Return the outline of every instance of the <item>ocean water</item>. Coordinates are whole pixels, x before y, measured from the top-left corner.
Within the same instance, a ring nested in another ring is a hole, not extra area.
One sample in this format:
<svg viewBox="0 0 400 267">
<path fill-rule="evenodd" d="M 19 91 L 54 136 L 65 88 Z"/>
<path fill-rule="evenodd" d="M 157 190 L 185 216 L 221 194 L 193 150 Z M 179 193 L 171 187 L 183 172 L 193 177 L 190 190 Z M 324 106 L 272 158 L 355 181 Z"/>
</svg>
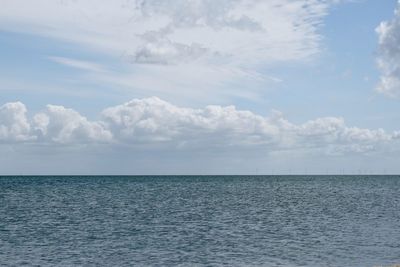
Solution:
<svg viewBox="0 0 400 267">
<path fill-rule="evenodd" d="M 90 177 L 0 177 L 0 266 L 246 266 L 389 266 L 400 262 L 400 176 L 188 176 L 140 177 L 136 176 Z"/>
</svg>

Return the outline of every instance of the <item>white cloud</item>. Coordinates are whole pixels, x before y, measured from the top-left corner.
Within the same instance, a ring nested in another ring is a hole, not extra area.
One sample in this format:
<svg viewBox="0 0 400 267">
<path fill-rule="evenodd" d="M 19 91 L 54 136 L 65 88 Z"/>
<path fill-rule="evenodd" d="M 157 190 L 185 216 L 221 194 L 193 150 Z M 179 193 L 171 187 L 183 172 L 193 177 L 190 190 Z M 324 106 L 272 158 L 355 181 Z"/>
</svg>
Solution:
<svg viewBox="0 0 400 267">
<path fill-rule="evenodd" d="M 141 100 L 134 100 L 119 106 L 109 108 L 103 111 L 102 115 L 104 120 L 113 132 L 122 140 L 137 142 L 151 142 L 155 141 L 172 142 L 179 146 L 197 144 L 205 142 L 210 146 L 231 146 L 269 143 L 279 133 L 277 127 L 268 123 L 263 117 L 254 114 L 248 111 L 238 111 L 232 106 L 225 107 L 217 106 L 208 106 L 203 109 L 197 109 L 181 108 L 154 97 Z"/>
<path fill-rule="evenodd" d="M 102 65 L 87 61 L 79 60 L 70 58 L 62 57 L 51 56 L 49 59 L 57 63 L 70 67 L 84 70 L 88 71 L 99 72 L 105 72 L 106 70 Z"/>
<path fill-rule="evenodd" d="M 205 98 L 205 96 L 230 100 L 237 97 L 253 99 L 260 95 L 260 90 L 268 90 L 275 79 L 264 72 L 275 63 L 308 61 L 320 52 L 322 38 L 319 31 L 332 1 L 324 0 L 221 0 L 217 1 L 203 0 L 118 0 L 114 1 L 98 0 L 39 0 L 27 2 L 23 0 L 0 0 L 0 30 L 27 33 L 53 38 L 91 51 L 105 55 L 104 61 L 113 58 L 122 62 L 118 69 L 123 70 L 118 73 L 108 72 L 99 73 L 104 67 L 84 60 L 67 58 L 63 55 L 55 55 L 50 59 L 65 65 L 93 72 L 93 78 L 83 75 L 78 78 L 95 83 L 104 82 L 111 88 L 120 88 L 123 83 L 126 89 L 139 95 L 158 95 L 164 97 L 169 95 L 174 99 L 184 95 L 192 101 Z M 262 78 L 254 81 L 252 77 Z M 207 98 L 201 103 L 207 103 Z"/>
<path fill-rule="evenodd" d="M 202 0 L 191 1 L 187 0 L 136 0 L 98 1 L 64 0 L 60 1 L 42 0 L 27 3 L 22 0 L 1 0 L 0 26 L 3 30 L 26 31 L 62 39 L 97 48 L 109 52 L 129 51 L 134 55 L 138 53 L 145 47 L 159 47 L 146 51 L 160 57 L 160 50 L 169 50 L 171 45 L 188 48 L 181 57 L 190 57 L 199 53 L 197 46 L 228 57 L 233 57 L 246 61 L 285 60 L 302 59 L 318 52 L 320 37 L 317 29 L 327 11 L 329 1 L 317 0 L 271 0 L 267 1 L 251 0 L 222 0 L 218 1 Z"/>
<path fill-rule="evenodd" d="M 141 47 L 138 48 L 133 55 L 126 55 L 128 61 L 135 63 L 162 64 L 172 64 L 182 62 L 189 62 L 198 58 L 205 54 L 208 50 L 197 44 L 186 45 L 172 42 L 169 40 L 164 40 L 158 41 L 147 43 Z"/>
<path fill-rule="evenodd" d="M 390 134 L 381 129 L 373 130 L 347 126 L 342 118 L 330 117 L 316 119 L 300 124 L 294 124 L 285 119 L 281 113 L 275 111 L 269 118 L 248 111 L 238 110 L 233 106 L 207 106 L 202 109 L 181 108 L 155 97 L 143 99 L 135 99 L 123 104 L 107 108 L 101 112 L 100 121 L 90 121 L 76 111 L 59 106 L 48 105 L 45 111 L 33 115 L 31 120 L 27 120 L 25 106 L 21 103 L 10 103 L 3 105 L 0 111 L 0 141 L 5 142 L 34 142 L 39 145 L 48 143 L 68 145 L 98 143 L 123 146 L 162 149 L 166 147 L 176 150 L 190 150 L 231 149 L 235 150 L 248 149 L 260 151 L 267 153 L 282 150 L 318 150 L 322 153 L 335 154 L 354 152 L 361 153 L 376 151 L 389 144 L 393 146 L 399 138 L 398 132 Z"/>
<path fill-rule="evenodd" d="M 33 117 L 33 127 L 36 131 L 36 134 L 39 140 L 47 141 L 64 144 L 69 143 L 80 143 L 103 142 L 108 142 L 112 141 L 112 135 L 104 126 L 101 122 L 91 122 L 74 110 L 65 108 L 61 106 L 48 105 L 45 112 L 37 114 Z"/>
<path fill-rule="evenodd" d="M 91 81 L 102 86 L 106 85 L 117 90 L 122 93 L 134 91 L 136 95 L 143 96 L 156 95 L 161 98 L 177 101 L 181 103 L 190 104 L 204 105 L 211 102 L 216 103 L 231 103 L 233 98 L 249 99 L 256 102 L 260 93 L 274 83 L 280 82 L 280 80 L 274 77 L 263 75 L 257 72 L 241 68 L 227 68 L 219 66 L 212 66 L 204 64 L 182 64 L 177 65 L 145 64 L 136 65 L 127 71 L 121 72 L 110 72 L 105 75 L 98 73 L 92 74 L 86 77 Z"/>
<path fill-rule="evenodd" d="M 379 38 L 379 49 L 377 61 L 381 74 L 380 82 L 377 88 L 378 91 L 389 96 L 394 97 L 400 97 L 400 8 L 398 7 L 394 14 L 394 18 L 390 21 L 384 21 L 378 26 L 376 30 L 378 34 Z"/>
<path fill-rule="evenodd" d="M 33 139 L 33 136 L 30 136 L 30 125 L 28 122 L 26 115 L 27 110 L 24 104 L 20 102 L 16 102 L 12 103 L 7 103 L 0 107 L 0 141 L 4 142 L 11 141 L 27 141 Z"/>
</svg>

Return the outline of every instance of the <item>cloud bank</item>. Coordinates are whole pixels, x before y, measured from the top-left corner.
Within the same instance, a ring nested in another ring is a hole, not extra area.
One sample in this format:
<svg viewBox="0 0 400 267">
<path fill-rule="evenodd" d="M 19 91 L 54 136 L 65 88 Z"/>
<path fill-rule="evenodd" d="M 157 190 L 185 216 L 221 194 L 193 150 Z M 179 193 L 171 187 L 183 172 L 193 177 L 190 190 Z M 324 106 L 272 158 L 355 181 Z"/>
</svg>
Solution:
<svg viewBox="0 0 400 267">
<path fill-rule="evenodd" d="M 398 6 L 394 14 L 394 18 L 390 21 L 384 21 L 377 27 L 376 31 L 379 37 L 379 47 L 378 56 L 377 60 L 378 66 L 381 72 L 381 76 L 380 81 L 378 85 L 377 90 L 382 93 L 392 97 L 400 97 L 400 25 L 400 3 Z"/>
<path fill-rule="evenodd" d="M 207 106 L 201 109 L 196 109 L 179 107 L 155 97 L 142 99 L 135 99 L 126 103 L 104 109 L 99 116 L 99 120 L 91 121 L 74 110 L 60 106 L 49 105 L 40 113 L 28 115 L 24 104 L 19 102 L 7 103 L 0 107 L 0 142 L 5 143 L 11 143 L 43 145 L 47 144 L 68 146 L 98 144 L 106 144 L 111 146 L 120 145 L 134 148 L 139 147 L 162 149 L 188 150 L 231 149 L 251 149 L 262 150 L 267 153 L 282 150 L 319 150 L 323 153 L 333 154 L 374 152 L 388 145 L 393 146 L 400 136 L 398 132 L 388 133 L 381 129 L 373 130 L 347 126 L 342 118 L 332 117 L 319 118 L 300 124 L 295 124 L 285 119 L 280 112 L 274 111 L 271 116 L 265 117 L 246 110 L 238 110 L 233 106 Z"/>
</svg>

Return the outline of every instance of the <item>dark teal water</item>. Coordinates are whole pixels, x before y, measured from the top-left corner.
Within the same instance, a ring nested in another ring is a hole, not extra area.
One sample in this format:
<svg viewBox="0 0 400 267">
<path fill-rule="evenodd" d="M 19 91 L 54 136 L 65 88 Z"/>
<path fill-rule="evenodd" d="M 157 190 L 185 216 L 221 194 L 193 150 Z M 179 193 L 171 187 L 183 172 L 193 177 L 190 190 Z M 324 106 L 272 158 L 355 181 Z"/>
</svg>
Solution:
<svg viewBox="0 0 400 267">
<path fill-rule="evenodd" d="M 0 266 L 36 265 L 41 266 L 213 266 L 365 266 L 388 265 L 400 263 L 400 176 L 230 176 L 150 177 L 0 177 Z"/>
</svg>

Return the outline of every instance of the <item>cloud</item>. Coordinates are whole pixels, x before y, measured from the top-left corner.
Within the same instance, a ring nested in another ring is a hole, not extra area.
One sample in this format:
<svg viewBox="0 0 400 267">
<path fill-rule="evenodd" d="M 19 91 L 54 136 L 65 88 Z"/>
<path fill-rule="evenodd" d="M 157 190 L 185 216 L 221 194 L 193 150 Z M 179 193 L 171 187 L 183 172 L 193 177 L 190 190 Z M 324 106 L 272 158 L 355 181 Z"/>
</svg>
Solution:
<svg viewBox="0 0 400 267">
<path fill-rule="evenodd" d="M 186 45 L 172 42 L 169 40 L 157 40 L 153 42 L 148 42 L 141 47 L 137 49 L 133 55 L 126 55 L 128 61 L 134 63 L 161 64 L 176 64 L 182 62 L 189 62 L 198 58 L 205 54 L 208 50 L 197 44 Z"/>
<path fill-rule="evenodd" d="M 105 72 L 106 70 L 102 65 L 91 62 L 80 60 L 70 58 L 62 57 L 52 56 L 48 58 L 57 63 L 73 68 L 81 69 L 83 70 L 95 72 Z"/>
<path fill-rule="evenodd" d="M 27 110 L 24 104 L 20 102 L 14 102 L 5 104 L 0 107 L 0 141 L 3 142 L 26 141 L 34 139 L 34 136 L 30 136 L 30 125 L 28 122 L 26 115 Z"/>
<path fill-rule="evenodd" d="M 108 53 L 120 55 L 124 51 L 130 55 L 139 55 L 147 48 L 146 53 L 151 58 L 155 56 L 161 60 L 144 62 L 140 55 L 135 63 L 162 63 L 171 61 L 169 53 L 162 54 L 159 50 L 170 50 L 174 48 L 185 48 L 183 54 L 178 57 L 184 61 L 204 55 L 207 61 L 213 61 L 215 56 L 224 56 L 226 60 L 245 63 L 251 62 L 280 61 L 304 59 L 319 52 L 321 38 L 318 29 L 332 2 L 321 0 L 271 0 L 267 1 L 257 0 L 222 0 L 218 1 L 202 0 L 191 1 L 187 0 L 119 0 L 115 1 L 73 0 L 54 1 L 50 0 L 39 0 L 34 3 L 27 3 L 22 0 L 3 0 L 0 15 L 0 26 L 2 30 L 33 33 L 60 39 L 96 49 Z M 210 53 L 198 53 L 203 51 L 210 51 Z"/>
<path fill-rule="evenodd" d="M 118 0 L 114 1 L 98 0 L 38 0 L 33 3 L 20 0 L 2 0 L 0 12 L 0 30 L 32 34 L 55 39 L 68 45 L 71 49 L 89 51 L 104 61 L 114 59 L 110 64 L 117 65 L 118 73 L 108 72 L 101 65 L 60 55 L 53 55 L 50 59 L 63 65 L 93 72 L 93 78 L 88 75 L 80 75 L 79 79 L 97 84 L 105 81 L 110 88 L 121 88 L 121 84 L 126 84 L 125 89 L 138 95 L 152 95 L 180 97 L 184 94 L 191 99 L 200 99 L 206 95 L 216 98 L 230 99 L 240 97 L 254 99 L 260 94 L 260 90 L 268 90 L 273 80 L 265 71 L 274 64 L 285 62 L 307 62 L 321 51 L 322 36 L 319 31 L 332 2 L 325 0 L 222 0 L 218 1 L 204 0 Z M 249 76 L 262 78 L 255 81 Z"/>
<path fill-rule="evenodd" d="M 6 103 L 0 110 L 0 141 L 5 142 L 34 143 L 39 145 L 49 143 L 73 146 L 77 144 L 105 144 L 144 149 L 201 150 L 255 150 L 267 153 L 283 150 L 319 151 L 326 154 L 361 153 L 376 151 L 388 145 L 397 144 L 398 132 L 390 134 L 381 129 L 373 130 L 347 126 L 342 118 L 331 117 L 319 118 L 300 124 L 294 124 L 285 119 L 281 113 L 275 110 L 271 116 L 266 117 L 244 110 L 238 110 L 233 106 L 219 106 L 213 105 L 200 109 L 196 109 L 179 107 L 155 97 L 142 99 L 135 99 L 123 104 L 107 108 L 101 112 L 99 121 L 91 121 L 73 110 L 60 106 L 48 105 L 44 111 L 33 115 L 31 120 L 26 117 L 26 107 L 21 103 Z"/>
<path fill-rule="evenodd" d="M 44 112 L 36 114 L 33 118 L 33 129 L 35 129 L 35 134 L 38 139 L 43 141 L 64 144 L 79 143 L 106 142 L 112 142 L 112 135 L 104 126 L 101 122 L 91 122 L 74 110 L 65 108 L 62 106 L 48 105 Z"/>
<path fill-rule="evenodd" d="M 38 0 L 33 3 L 20 0 L 2 0 L 0 12 L 0 30 L 11 32 L 26 33 L 52 39 L 62 43 L 59 47 L 69 47 L 66 56 L 60 48 L 59 54 L 52 54 L 50 59 L 60 64 L 82 70 L 84 74 L 74 77 L 74 83 L 87 87 L 100 86 L 113 94 L 140 97 L 156 95 L 162 98 L 186 103 L 203 105 L 211 102 L 223 104 L 235 102 L 242 98 L 251 101 L 259 101 L 266 92 L 272 90 L 281 79 L 271 74 L 274 66 L 279 66 L 283 63 L 303 63 L 314 59 L 323 49 L 323 37 L 320 31 L 330 7 L 336 1 L 326 0 L 221 0 L 217 1 L 205 0 L 118 0 L 114 1 L 100 0 Z M 75 55 L 81 55 L 89 52 L 104 64 L 114 68 L 108 68 L 80 57 L 70 58 L 71 52 Z"/>
<path fill-rule="evenodd" d="M 342 118 L 329 117 L 325 118 L 320 118 L 313 121 L 310 121 L 300 126 L 300 135 L 307 137 L 297 142 L 303 144 L 307 143 L 314 147 L 325 147 L 325 152 L 329 154 L 341 154 L 353 152 L 356 153 L 360 153 L 371 152 L 377 150 L 382 150 L 389 143 L 395 144 L 395 133 L 391 134 L 386 133 L 383 129 L 374 129 L 374 130 L 355 127 L 350 127 L 346 126 L 344 121 Z"/>
<path fill-rule="evenodd" d="M 136 99 L 124 104 L 106 109 L 102 113 L 103 120 L 116 135 L 121 140 L 128 142 L 172 142 L 178 146 L 190 146 L 205 142 L 210 146 L 227 146 L 260 144 L 269 143 L 277 135 L 278 130 L 275 126 L 268 123 L 263 117 L 254 114 L 248 111 L 239 111 L 233 106 L 224 107 L 218 106 L 208 106 L 203 109 L 197 109 L 181 108 L 154 97 L 140 100 Z"/>
<path fill-rule="evenodd" d="M 378 91 L 386 95 L 393 97 L 400 97 L 400 25 L 400 3 L 394 13 L 394 18 L 390 21 L 384 21 L 377 27 L 376 31 L 379 37 L 379 48 L 377 61 L 381 74 L 380 81 L 377 87 Z"/>
</svg>

